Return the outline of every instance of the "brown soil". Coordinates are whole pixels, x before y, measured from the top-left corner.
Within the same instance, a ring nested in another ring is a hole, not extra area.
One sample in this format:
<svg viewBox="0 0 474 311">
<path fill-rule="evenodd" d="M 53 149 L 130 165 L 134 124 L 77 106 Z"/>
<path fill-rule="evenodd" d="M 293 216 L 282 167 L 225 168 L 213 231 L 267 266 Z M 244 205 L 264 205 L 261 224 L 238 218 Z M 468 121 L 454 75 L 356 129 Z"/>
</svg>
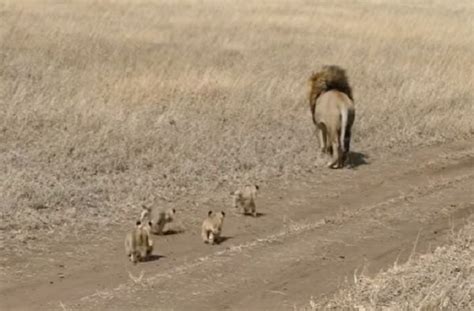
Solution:
<svg viewBox="0 0 474 311">
<path fill-rule="evenodd" d="M 114 228 L 107 233 L 107 237 L 92 238 L 95 228 L 90 233 L 73 237 L 60 245 L 38 239 L 38 247 L 44 250 L 28 255 L 8 256 L 1 261 L 0 310 L 131 310 L 135 309 L 148 310 L 287 310 L 304 306 L 312 297 L 331 293 L 351 279 L 354 273 L 365 269 L 370 275 L 397 262 L 403 262 L 414 252 L 423 253 L 444 242 L 447 233 L 463 224 L 464 220 L 474 212 L 474 144 L 463 142 L 448 145 L 426 148 L 410 153 L 387 157 L 371 157 L 366 165 L 361 164 L 354 169 L 332 170 L 320 168 L 314 169 L 310 179 L 293 180 L 286 185 L 276 184 L 262 189 L 257 206 L 261 216 L 256 218 L 243 216 L 225 207 L 228 212 L 224 228 L 225 240 L 218 246 L 204 245 L 200 239 L 199 226 L 204 211 L 191 211 L 183 233 L 154 237 L 156 251 L 153 260 L 135 266 L 128 262 L 123 250 L 124 227 Z M 209 208 L 218 209 L 223 207 L 209 203 Z"/>
</svg>

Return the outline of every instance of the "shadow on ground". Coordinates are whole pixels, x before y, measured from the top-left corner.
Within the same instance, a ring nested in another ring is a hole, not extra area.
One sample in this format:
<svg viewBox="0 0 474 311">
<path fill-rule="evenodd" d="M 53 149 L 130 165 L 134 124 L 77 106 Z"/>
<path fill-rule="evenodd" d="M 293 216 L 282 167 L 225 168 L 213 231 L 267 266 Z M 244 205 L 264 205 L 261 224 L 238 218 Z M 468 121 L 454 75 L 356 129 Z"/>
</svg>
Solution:
<svg viewBox="0 0 474 311">
<path fill-rule="evenodd" d="M 256 214 L 256 218 L 262 217 L 266 215 L 267 214 L 263 213 L 257 212 Z M 255 217 L 250 213 L 243 213 L 243 216 L 251 217 Z"/>
<path fill-rule="evenodd" d="M 148 256 L 146 260 L 143 261 L 148 262 L 156 261 L 162 258 L 165 258 L 165 256 L 155 254 L 151 254 L 153 255 Z"/>
<path fill-rule="evenodd" d="M 174 229 L 170 229 L 165 231 L 161 234 L 164 235 L 172 235 L 179 234 L 184 232 L 184 230 L 180 229 L 176 230 Z"/>
<path fill-rule="evenodd" d="M 215 244 L 220 244 L 224 242 L 233 238 L 234 237 L 226 236 L 221 236 L 218 241 L 216 241 L 217 243 Z"/>
<path fill-rule="evenodd" d="M 363 153 L 357 152 L 353 152 L 351 151 L 349 155 L 350 163 L 349 167 L 352 168 L 356 168 L 360 166 L 367 165 L 370 163 L 367 161 L 369 158 L 369 156 Z"/>
</svg>

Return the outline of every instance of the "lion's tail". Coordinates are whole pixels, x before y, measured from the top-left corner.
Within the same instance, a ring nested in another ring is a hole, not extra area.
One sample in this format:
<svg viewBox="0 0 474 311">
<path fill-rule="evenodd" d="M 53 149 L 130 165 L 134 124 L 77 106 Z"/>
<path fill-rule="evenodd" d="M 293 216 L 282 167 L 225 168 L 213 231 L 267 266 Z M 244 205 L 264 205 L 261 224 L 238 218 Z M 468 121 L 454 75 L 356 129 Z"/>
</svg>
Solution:
<svg viewBox="0 0 474 311">
<path fill-rule="evenodd" d="M 348 110 L 346 109 L 342 109 L 341 114 L 341 125 L 340 142 L 341 148 L 343 152 L 346 152 L 346 142 L 345 137 L 346 139 L 346 133 L 348 121 Z"/>
<path fill-rule="evenodd" d="M 350 151 L 351 130 L 353 122 L 354 122 L 355 115 L 355 111 L 350 109 L 344 108 L 341 112 L 341 125 L 340 142 L 342 151 L 346 153 Z"/>
</svg>

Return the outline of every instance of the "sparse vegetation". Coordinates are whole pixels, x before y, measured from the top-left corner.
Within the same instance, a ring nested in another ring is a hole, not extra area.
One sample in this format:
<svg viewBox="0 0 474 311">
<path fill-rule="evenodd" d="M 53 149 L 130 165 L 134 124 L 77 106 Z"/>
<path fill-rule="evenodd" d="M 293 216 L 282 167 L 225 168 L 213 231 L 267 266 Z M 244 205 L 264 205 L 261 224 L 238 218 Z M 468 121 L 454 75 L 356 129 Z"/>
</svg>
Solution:
<svg viewBox="0 0 474 311">
<path fill-rule="evenodd" d="M 42 232 L 79 229 L 86 225 L 120 223 L 142 202 L 174 201 L 184 196 L 190 197 L 213 189 L 230 188 L 244 180 L 262 181 L 304 173 L 312 168 L 318 153 L 306 97 L 306 80 L 312 71 L 324 64 L 337 64 L 346 68 L 353 87 L 357 110 L 352 149 L 369 154 L 473 137 L 472 64 L 473 35 L 471 27 L 473 8 L 470 1 L 426 5 L 422 2 L 401 4 L 346 1 L 332 3 L 297 0 L 245 2 L 208 0 L 160 1 L 106 1 L 76 0 L 64 5 L 54 1 L 21 0 L 0 2 L 0 162 L 3 169 L 0 178 L 0 212 L 2 239 L 27 241 Z"/>
<path fill-rule="evenodd" d="M 474 218 L 457 234 L 452 235 L 450 244 L 436 249 L 431 253 L 414 258 L 401 265 L 396 264 L 391 268 L 372 277 L 361 275 L 354 275 L 355 284 L 351 287 L 344 289 L 337 293 L 333 297 L 315 298 L 311 300 L 311 310 L 434 310 L 472 310 L 474 306 L 473 286 L 474 282 L 474 268 L 473 264 L 474 252 Z"/>
</svg>

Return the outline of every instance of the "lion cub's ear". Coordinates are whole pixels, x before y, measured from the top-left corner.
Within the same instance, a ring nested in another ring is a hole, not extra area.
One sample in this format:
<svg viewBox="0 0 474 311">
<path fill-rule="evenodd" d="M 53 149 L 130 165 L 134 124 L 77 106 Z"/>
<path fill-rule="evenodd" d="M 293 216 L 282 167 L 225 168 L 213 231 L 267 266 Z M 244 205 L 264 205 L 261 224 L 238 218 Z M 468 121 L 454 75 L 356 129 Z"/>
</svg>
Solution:
<svg viewBox="0 0 474 311">
<path fill-rule="evenodd" d="M 212 210 L 208 211 L 208 216 L 211 216 L 212 215 L 212 211 L 210 211 Z"/>
</svg>

